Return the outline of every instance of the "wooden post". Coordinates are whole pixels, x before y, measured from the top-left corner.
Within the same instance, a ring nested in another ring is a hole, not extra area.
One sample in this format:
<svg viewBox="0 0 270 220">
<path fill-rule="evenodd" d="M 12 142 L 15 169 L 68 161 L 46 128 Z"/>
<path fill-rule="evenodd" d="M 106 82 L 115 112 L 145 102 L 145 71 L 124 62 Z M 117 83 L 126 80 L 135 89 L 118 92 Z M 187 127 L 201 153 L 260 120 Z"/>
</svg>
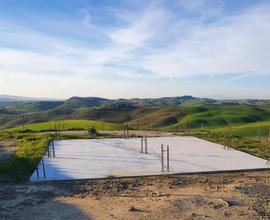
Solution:
<svg viewBox="0 0 270 220">
<path fill-rule="evenodd" d="M 169 172 L 169 145 L 167 145 L 167 172 Z"/>
<path fill-rule="evenodd" d="M 162 172 L 164 172 L 164 157 L 163 152 L 164 154 L 163 145 L 162 143 L 161 146 L 161 166 L 162 170 L 161 168 Z"/>
<path fill-rule="evenodd" d="M 136 130 L 139 130 L 139 124 L 137 120 L 136 123 Z"/>
</svg>

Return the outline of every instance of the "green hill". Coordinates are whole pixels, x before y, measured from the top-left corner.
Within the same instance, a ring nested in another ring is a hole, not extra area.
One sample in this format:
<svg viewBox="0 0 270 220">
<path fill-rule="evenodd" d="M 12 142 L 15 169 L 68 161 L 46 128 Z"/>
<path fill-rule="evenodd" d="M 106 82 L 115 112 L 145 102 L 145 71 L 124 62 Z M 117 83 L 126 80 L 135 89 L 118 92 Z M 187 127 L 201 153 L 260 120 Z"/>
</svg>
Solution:
<svg viewBox="0 0 270 220">
<path fill-rule="evenodd" d="M 67 131 L 70 130 L 87 130 L 92 127 L 94 127 L 98 130 L 119 130 L 123 128 L 123 125 L 116 124 L 112 123 L 98 121 L 90 120 L 61 120 L 57 121 L 52 121 L 37 123 L 27 124 L 24 129 L 27 131 L 33 131 L 37 132 L 48 131 L 52 131 L 56 128 Z M 22 131 L 22 126 L 18 126 L 16 127 L 8 130 L 11 131 Z"/>
<path fill-rule="evenodd" d="M 184 96 L 180 97 L 166 97 L 154 99 L 119 99 L 113 100 L 94 97 L 73 97 L 64 101 L 48 101 L 16 102 L 0 104 L 0 128 L 14 127 L 21 124 L 22 114 L 26 123 L 44 122 L 54 120 L 100 120 L 113 123 L 124 123 L 128 122 L 132 128 L 155 129 L 169 129 L 178 130 L 187 127 L 195 128 L 206 127 L 213 128 L 257 122 L 270 120 L 270 103 L 266 100 L 222 100 L 224 101 L 209 99 L 197 98 L 190 96 Z"/>
<path fill-rule="evenodd" d="M 236 125 L 264 121 L 270 120 L 270 108 L 267 106 L 246 105 L 230 106 L 211 106 L 203 105 L 201 106 L 183 106 L 184 116 L 179 122 L 173 125 L 173 129 L 175 130 L 183 128 L 187 126 L 191 128 L 196 128 L 207 127 L 211 128 L 222 127 L 230 125 Z"/>
</svg>

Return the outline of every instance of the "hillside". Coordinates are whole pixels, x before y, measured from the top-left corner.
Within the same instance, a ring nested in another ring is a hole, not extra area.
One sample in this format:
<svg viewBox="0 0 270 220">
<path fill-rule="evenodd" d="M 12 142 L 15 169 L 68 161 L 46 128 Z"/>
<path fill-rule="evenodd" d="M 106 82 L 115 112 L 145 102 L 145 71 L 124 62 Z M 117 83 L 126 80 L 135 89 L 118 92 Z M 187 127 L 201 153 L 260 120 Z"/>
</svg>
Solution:
<svg viewBox="0 0 270 220">
<path fill-rule="evenodd" d="M 187 127 L 193 128 L 210 127 L 208 128 L 223 127 L 229 125 L 239 125 L 248 123 L 259 122 L 270 120 L 270 102 L 266 100 L 215 100 L 211 99 L 197 98 L 190 96 L 184 96 L 180 97 L 166 97 L 154 99 L 118 99 L 114 100 L 95 97 L 73 97 L 64 101 L 44 101 L 16 102 L 0 103 L 0 128 L 13 127 L 17 126 L 21 124 L 23 114 L 25 123 L 44 122 L 54 120 L 80 119 L 87 120 L 101 120 L 106 122 L 119 123 L 129 123 L 129 126 L 134 128 L 155 129 L 169 129 L 178 130 Z"/>
</svg>

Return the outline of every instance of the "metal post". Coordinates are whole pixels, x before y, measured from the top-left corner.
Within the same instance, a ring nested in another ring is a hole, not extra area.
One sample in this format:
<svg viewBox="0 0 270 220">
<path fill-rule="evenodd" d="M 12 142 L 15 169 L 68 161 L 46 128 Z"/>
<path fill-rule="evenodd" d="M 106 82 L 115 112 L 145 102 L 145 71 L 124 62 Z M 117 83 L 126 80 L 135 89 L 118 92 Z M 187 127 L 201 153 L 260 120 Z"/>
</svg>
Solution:
<svg viewBox="0 0 270 220">
<path fill-rule="evenodd" d="M 163 152 L 164 152 L 163 148 L 163 144 L 161 144 L 161 164 L 162 172 L 164 172 L 164 157 Z"/>
<path fill-rule="evenodd" d="M 143 153 L 143 137 L 141 137 L 141 153 Z"/>
<path fill-rule="evenodd" d="M 37 177 L 39 180 L 39 167 L 38 165 L 36 169 Z"/>
<path fill-rule="evenodd" d="M 42 159 L 41 162 L 42 160 L 43 173 L 44 178 L 46 178 L 45 168 L 44 163 L 43 157 Z"/>
<path fill-rule="evenodd" d="M 270 146 L 270 129 L 269 127 L 269 131 L 268 140 L 267 142 Z"/>
<path fill-rule="evenodd" d="M 49 159 L 50 157 L 50 149 L 48 144 L 47 155 Z"/>
<path fill-rule="evenodd" d="M 147 148 L 147 135 L 145 138 L 145 154 L 147 154 L 148 153 Z"/>
<path fill-rule="evenodd" d="M 21 119 L 23 130 L 24 132 L 25 126 L 25 118 L 23 114 L 21 118 Z"/>
<path fill-rule="evenodd" d="M 269 127 L 269 131 L 268 144 L 268 154 L 269 152 L 268 159 L 268 163 L 270 166 L 270 129 Z"/>
<path fill-rule="evenodd" d="M 169 172 L 169 145 L 167 145 L 167 172 Z"/>
<path fill-rule="evenodd" d="M 53 157 L 55 157 L 55 152 L 54 139 L 52 142 L 53 153 Z"/>
<path fill-rule="evenodd" d="M 57 139 L 57 127 L 55 122 L 55 139 Z"/>
<path fill-rule="evenodd" d="M 50 156 L 50 147 L 49 149 L 50 145 L 49 138 L 47 134 L 47 142 L 48 148 L 47 149 L 47 153 L 48 159 Z"/>
<path fill-rule="evenodd" d="M 61 122 L 59 120 L 58 129 L 58 137 L 59 141 L 60 139 L 61 131 L 60 133 L 61 129 Z"/>
<path fill-rule="evenodd" d="M 129 138 L 129 130 L 128 121 L 126 126 L 127 132 L 127 138 Z"/>
</svg>

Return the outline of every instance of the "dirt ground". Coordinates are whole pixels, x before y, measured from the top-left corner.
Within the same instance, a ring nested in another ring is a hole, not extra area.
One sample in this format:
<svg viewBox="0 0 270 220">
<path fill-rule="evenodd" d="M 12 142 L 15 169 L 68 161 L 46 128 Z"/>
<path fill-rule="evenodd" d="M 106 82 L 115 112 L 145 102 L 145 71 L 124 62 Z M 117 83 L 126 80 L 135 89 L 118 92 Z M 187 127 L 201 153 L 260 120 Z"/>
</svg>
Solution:
<svg viewBox="0 0 270 220">
<path fill-rule="evenodd" d="M 270 219 L 270 171 L 255 172 L 191 175 L 168 176 L 133 178 L 118 179 L 96 180 L 64 181 L 41 183 L 9 184 L 0 183 L 0 219 L 29 219 L 33 220 L 40 219 L 235 219 Z"/>
</svg>

